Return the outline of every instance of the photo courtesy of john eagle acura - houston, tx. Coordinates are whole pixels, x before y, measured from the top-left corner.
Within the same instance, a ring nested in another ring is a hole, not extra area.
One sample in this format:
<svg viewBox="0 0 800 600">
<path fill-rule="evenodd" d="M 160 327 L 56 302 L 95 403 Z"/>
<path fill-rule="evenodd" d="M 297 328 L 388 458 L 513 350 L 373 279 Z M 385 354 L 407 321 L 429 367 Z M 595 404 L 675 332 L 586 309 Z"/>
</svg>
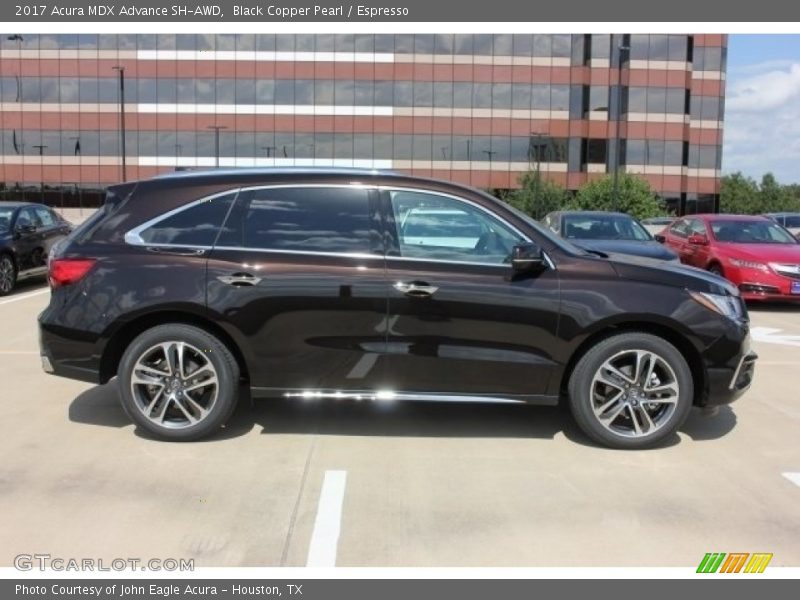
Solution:
<svg viewBox="0 0 800 600">
<path fill-rule="evenodd" d="M 122 405 L 132 420 L 156 438 L 191 441 L 215 433 L 231 416 L 242 388 L 256 397 L 315 399 L 495 401 L 553 405 L 566 402 L 582 430 L 595 442 L 615 448 L 648 448 L 675 434 L 692 408 L 732 402 L 750 387 L 756 356 L 751 352 L 747 311 L 736 287 L 717 275 L 671 262 L 582 250 L 506 204 L 478 190 L 446 182 L 372 170 L 240 169 L 181 172 L 109 187 L 104 206 L 54 248 L 48 260 L 52 300 L 39 318 L 42 367 L 46 372 L 99 384 L 116 377 Z"/>
</svg>

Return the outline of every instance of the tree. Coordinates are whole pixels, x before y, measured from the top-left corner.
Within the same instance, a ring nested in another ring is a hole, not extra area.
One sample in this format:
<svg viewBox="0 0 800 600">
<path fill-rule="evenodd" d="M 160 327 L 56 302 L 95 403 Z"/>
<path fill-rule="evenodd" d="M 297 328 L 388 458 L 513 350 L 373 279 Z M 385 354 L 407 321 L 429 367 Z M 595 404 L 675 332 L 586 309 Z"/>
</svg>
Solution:
<svg viewBox="0 0 800 600">
<path fill-rule="evenodd" d="M 730 175 L 723 176 L 721 180 L 720 201 L 720 211 L 724 213 L 737 214 L 753 214 L 761 212 L 761 200 L 760 191 L 757 184 L 752 178 L 746 177 L 739 171 Z"/>
<path fill-rule="evenodd" d="M 569 209 L 584 210 L 618 211 L 627 213 L 638 219 L 664 215 L 668 214 L 661 200 L 651 189 L 648 182 L 644 179 L 635 175 L 626 173 L 619 173 L 619 179 L 618 183 L 619 195 L 618 202 L 614 202 L 613 183 L 613 176 L 609 175 L 599 179 L 588 182 L 579 189 L 573 198 L 568 201 L 565 208 Z"/>
<path fill-rule="evenodd" d="M 568 199 L 568 195 L 565 189 L 552 182 L 542 179 L 540 173 L 534 170 L 524 174 L 520 179 L 521 188 L 509 192 L 503 199 L 516 208 L 538 220 L 550 212 L 561 209 Z"/>
</svg>

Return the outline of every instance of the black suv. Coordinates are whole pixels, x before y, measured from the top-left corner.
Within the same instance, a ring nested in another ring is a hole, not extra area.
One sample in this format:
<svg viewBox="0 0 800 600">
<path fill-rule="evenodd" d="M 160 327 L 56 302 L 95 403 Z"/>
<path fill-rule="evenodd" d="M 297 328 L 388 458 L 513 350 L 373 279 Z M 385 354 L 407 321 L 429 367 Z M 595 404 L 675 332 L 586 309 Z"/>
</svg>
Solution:
<svg viewBox="0 0 800 600">
<path fill-rule="evenodd" d="M 181 173 L 110 187 L 105 206 L 58 246 L 49 260 L 52 300 L 40 317 L 42 365 L 47 372 L 100 384 L 118 376 L 122 405 L 135 423 L 163 439 L 190 440 L 211 434 L 227 421 L 236 404 L 240 381 L 247 382 L 254 396 L 358 399 L 379 401 L 430 400 L 494 401 L 554 404 L 565 398 L 582 430 L 597 442 L 619 448 L 647 447 L 674 433 L 693 407 L 731 402 L 750 386 L 755 355 L 750 352 L 746 309 L 735 287 L 717 276 L 678 265 L 584 251 L 553 235 L 527 216 L 481 191 L 445 182 L 367 170 L 262 169 Z"/>
</svg>

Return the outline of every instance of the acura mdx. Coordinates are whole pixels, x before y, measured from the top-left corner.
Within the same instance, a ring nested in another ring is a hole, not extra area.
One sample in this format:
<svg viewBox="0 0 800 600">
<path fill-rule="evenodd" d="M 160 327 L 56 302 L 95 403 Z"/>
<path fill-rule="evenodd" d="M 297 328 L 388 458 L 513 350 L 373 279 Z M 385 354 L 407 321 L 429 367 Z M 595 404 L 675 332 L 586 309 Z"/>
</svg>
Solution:
<svg viewBox="0 0 800 600">
<path fill-rule="evenodd" d="M 499 401 L 553 405 L 566 401 L 581 429 L 594 441 L 617 449 L 653 446 L 678 430 L 692 408 L 732 402 L 750 386 L 755 358 L 749 347 L 747 311 L 736 288 L 721 277 L 679 265 L 579 249 L 508 205 L 480 191 L 451 183 L 371 170 L 241 169 L 178 173 L 109 187 L 104 206 L 51 252 L 48 266 L 53 297 L 39 318 L 42 365 L 48 373 L 101 384 L 116 377 L 122 405 L 132 420 L 155 436 L 170 440 L 193 440 L 214 433 L 230 418 L 243 383 L 254 396 L 314 399 Z"/>
</svg>

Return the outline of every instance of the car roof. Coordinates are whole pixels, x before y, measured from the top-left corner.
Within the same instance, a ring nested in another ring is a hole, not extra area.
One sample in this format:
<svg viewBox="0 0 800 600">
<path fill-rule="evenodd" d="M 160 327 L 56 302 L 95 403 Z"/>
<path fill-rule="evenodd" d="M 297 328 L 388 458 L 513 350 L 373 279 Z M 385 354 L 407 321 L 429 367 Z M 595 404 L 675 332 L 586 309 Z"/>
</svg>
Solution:
<svg viewBox="0 0 800 600">
<path fill-rule="evenodd" d="M 557 212 L 563 216 L 618 216 L 632 218 L 632 216 L 626 213 L 615 211 L 584 210 L 568 210 L 566 211 L 559 211 Z"/>
<path fill-rule="evenodd" d="M 22 201 L 0 201 L 0 207 L 19 208 L 29 206 L 34 206 L 41 205 L 37 203 L 34 203 Z"/>
<path fill-rule="evenodd" d="M 777 212 L 765 213 L 764 216 L 782 217 L 787 216 L 793 216 L 800 215 L 800 212 L 795 212 L 788 211 L 784 212 Z"/>
<path fill-rule="evenodd" d="M 684 218 L 697 218 L 705 220 L 726 221 L 769 221 L 769 219 L 762 215 L 750 215 L 714 213 L 700 213 L 702 214 L 685 215 Z"/>
<path fill-rule="evenodd" d="M 264 176 L 297 175 L 322 175 L 363 176 L 367 175 L 376 176 L 400 175 L 394 171 L 368 168 L 346 167 L 335 168 L 331 167 L 255 167 L 248 168 L 199 169 L 169 172 L 156 175 L 154 179 L 162 180 L 213 179 L 235 179 L 241 177 Z"/>
</svg>

